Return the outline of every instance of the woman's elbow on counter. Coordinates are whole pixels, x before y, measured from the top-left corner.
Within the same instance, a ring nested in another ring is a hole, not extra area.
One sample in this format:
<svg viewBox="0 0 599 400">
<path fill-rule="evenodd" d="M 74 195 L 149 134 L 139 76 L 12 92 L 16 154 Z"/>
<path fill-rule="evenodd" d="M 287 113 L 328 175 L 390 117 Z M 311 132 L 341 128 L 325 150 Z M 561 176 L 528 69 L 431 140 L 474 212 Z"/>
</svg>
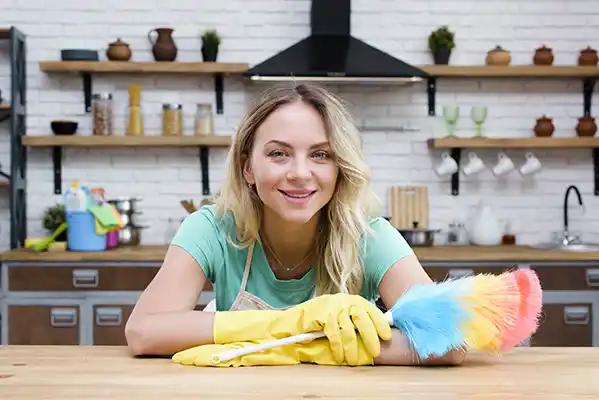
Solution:
<svg viewBox="0 0 599 400">
<path fill-rule="evenodd" d="M 138 319 L 129 319 L 126 324 L 124 331 L 127 344 L 128 347 L 133 356 L 141 356 L 147 354 L 148 350 L 145 338 L 146 337 L 144 325 L 142 320 Z"/>
</svg>

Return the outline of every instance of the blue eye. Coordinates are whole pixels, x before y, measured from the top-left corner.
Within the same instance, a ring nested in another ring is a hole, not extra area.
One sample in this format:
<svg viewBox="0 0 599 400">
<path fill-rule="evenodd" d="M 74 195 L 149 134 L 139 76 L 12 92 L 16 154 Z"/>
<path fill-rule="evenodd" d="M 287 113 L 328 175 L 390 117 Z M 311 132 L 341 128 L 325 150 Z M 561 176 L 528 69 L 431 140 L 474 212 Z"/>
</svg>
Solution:
<svg viewBox="0 0 599 400">
<path fill-rule="evenodd" d="M 327 152 L 323 151 L 318 151 L 314 153 L 314 157 L 322 159 L 327 159 L 329 158 L 329 154 Z"/>
</svg>

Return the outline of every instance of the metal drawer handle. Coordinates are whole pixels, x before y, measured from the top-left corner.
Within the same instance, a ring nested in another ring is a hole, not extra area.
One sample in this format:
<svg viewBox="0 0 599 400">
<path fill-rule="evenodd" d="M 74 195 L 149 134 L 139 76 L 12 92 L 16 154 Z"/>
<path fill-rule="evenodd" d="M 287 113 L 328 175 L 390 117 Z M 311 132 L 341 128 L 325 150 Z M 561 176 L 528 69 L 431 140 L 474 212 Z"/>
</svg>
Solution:
<svg viewBox="0 0 599 400">
<path fill-rule="evenodd" d="M 96 316 L 95 321 L 97 326 L 120 326 L 122 323 L 122 309 L 115 307 L 104 307 L 96 309 Z"/>
<path fill-rule="evenodd" d="M 564 323 L 567 325 L 585 325 L 589 324 L 590 320 L 590 311 L 588 306 L 564 306 Z"/>
<path fill-rule="evenodd" d="M 50 311 L 50 324 L 54 327 L 73 327 L 77 325 L 77 312 L 76 308 L 52 308 Z"/>
<path fill-rule="evenodd" d="M 450 269 L 448 272 L 448 277 L 452 279 L 457 279 L 470 275 L 471 275 L 475 272 L 471 269 Z"/>
<path fill-rule="evenodd" d="M 79 269 L 72 271 L 72 282 L 74 287 L 79 288 L 93 288 L 98 287 L 99 283 L 99 271 L 92 269 Z"/>
<path fill-rule="evenodd" d="M 586 280 L 587 286 L 592 287 L 599 287 L 599 269 L 587 269 L 586 272 Z"/>
</svg>

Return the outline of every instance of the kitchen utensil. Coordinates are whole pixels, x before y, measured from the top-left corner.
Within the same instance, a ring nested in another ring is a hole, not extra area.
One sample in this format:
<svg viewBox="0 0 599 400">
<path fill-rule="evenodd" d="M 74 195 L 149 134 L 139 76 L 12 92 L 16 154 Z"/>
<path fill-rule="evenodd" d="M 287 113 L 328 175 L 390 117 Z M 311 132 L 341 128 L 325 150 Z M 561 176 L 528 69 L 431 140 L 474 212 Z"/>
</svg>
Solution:
<svg viewBox="0 0 599 400">
<path fill-rule="evenodd" d="M 128 43 L 124 42 L 119 37 L 117 40 L 109 44 L 106 53 L 107 59 L 111 61 L 129 61 L 132 55 L 132 51 Z"/>
<path fill-rule="evenodd" d="M 406 241 L 410 246 L 424 247 L 428 246 L 432 246 L 434 243 L 434 237 L 435 233 L 439 233 L 441 231 L 438 229 L 429 229 L 425 228 L 421 229 L 418 228 L 418 222 L 413 222 L 413 228 L 409 229 L 402 228 L 398 228 L 398 230 L 402 235 Z"/>
<path fill-rule="evenodd" d="M 119 246 L 136 246 L 140 245 L 141 241 L 141 230 L 148 228 L 145 226 L 136 226 L 128 225 L 118 230 L 118 240 Z"/>
<path fill-rule="evenodd" d="M 443 106 L 442 112 L 445 123 L 448 130 L 448 135 L 445 137 L 456 137 L 455 133 L 460 113 L 460 108 L 456 105 L 450 105 L 446 106 Z"/>
<path fill-rule="evenodd" d="M 97 50 L 83 49 L 62 49 L 61 52 L 61 61 L 99 61 L 99 55 Z"/>
<path fill-rule="evenodd" d="M 413 229 L 415 221 L 420 229 L 424 229 L 428 228 L 429 220 L 429 210 L 428 187 L 424 186 L 392 186 L 389 190 L 389 200 L 391 219 L 391 223 L 395 228 L 402 229 Z"/>
<path fill-rule="evenodd" d="M 51 235 L 39 241 L 32 244 L 31 249 L 37 252 L 42 252 L 47 251 L 50 246 L 56 239 L 59 235 L 67 229 L 67 223 L 63 222 Z"/>
<path fill-rule="evenodd" d="M 479 274 L 448 281 L 410 287 L 399 299 L 391 309 L 385 313 L 389 325 L 396 327 L 403 333 L 420 359 L 426 359 L 432 356 L 441 356 L 451 350 L 465 348 L 494 353 L 507 350 L 523 341 L 534 333 L 538 327 L 542 301 L 542 290 L 538 278 L 532 269 L 525 272 L 506 272 L 498 275 L 490 274 Z M 296 335 L 243 348 L 223 352 L 212 356 L 212 364 L 218 364 L 245 355 L 273 348 L 324 337 L 324 332 L 320 331 Z"/>
<path fill-rule="evenodd" d="M 118 198 L 107 200 L 108 203 L 113 205 L 120 214 L 125 214 L 123 213 L 132 214 L 138 214 L 137 206 L 139 202 L 144 199 L 141 197 L 118 197 Z"/>
<path fill-rule="evenodd" d="M 197 208 L 194 203 L 193 200 L 181 200 L 180 203 L 186 211 L 190 214 L 195 213 L 193 212 L 197 211 Z"/>
<path fill-rule="evenodd" d="M 54 134 L 59 135 L 72 135 L 76 133 L 78 127 L 78 123 L 74 121 L 62 120 L 55 120 L 51 122 L 51 129 Z"/>
<path fill-rule="evenodd" d="M 476 132 L 475 137 L 483 137 L 483 125 L 487 117 L 488 112 L 486 106 L 475 106 L 471 108 L 471 118 L 474 123 L 476 127 Z"/>
</svg>

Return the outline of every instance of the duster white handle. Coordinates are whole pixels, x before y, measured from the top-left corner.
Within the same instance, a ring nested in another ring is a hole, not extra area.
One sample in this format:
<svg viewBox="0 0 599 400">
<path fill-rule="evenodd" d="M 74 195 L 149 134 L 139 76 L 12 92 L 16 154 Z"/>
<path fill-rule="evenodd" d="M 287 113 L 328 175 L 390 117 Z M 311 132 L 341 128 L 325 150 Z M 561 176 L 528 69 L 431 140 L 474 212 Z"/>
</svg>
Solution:
<svg viewBox="0 0 599 400">
<path fill-rule="evenodd" d="M 213 364 L 218 364 L 222 362 L 228 361 L 241 356 L 262 351 L 281 346 L 292 344 L 323 337 L 326 335 L 321 331 L 319 332 L 313 332 L 291 336 L 286 338 L 279 339 L 244 348 L 231 350 L 218 354 L 214 354 L 211 359 Z"/>
</svg>

